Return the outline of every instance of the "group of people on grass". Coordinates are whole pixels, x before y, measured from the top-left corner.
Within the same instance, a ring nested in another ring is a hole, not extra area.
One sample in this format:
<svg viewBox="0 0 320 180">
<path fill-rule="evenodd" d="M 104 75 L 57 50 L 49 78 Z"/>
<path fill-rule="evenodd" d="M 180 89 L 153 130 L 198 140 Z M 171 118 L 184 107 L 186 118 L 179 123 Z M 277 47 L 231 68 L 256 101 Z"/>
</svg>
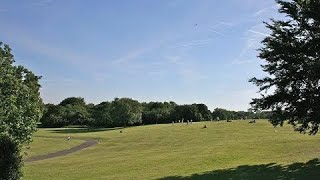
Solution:
<svg viewBox="0 0 320 180">
<path fill-rule="evenodd" d="M 189 122 L 191 125 L 193 121 L 194 120 L 187 120 L 185 121 L 188 126 Z M 180 120 L 177 121 L 177 122 L 183 124 L 184 124 L 184 119 Z M 174 121 L 172 121 L 172 125 L 174 125 L 176 122 Z"/>
</svg>

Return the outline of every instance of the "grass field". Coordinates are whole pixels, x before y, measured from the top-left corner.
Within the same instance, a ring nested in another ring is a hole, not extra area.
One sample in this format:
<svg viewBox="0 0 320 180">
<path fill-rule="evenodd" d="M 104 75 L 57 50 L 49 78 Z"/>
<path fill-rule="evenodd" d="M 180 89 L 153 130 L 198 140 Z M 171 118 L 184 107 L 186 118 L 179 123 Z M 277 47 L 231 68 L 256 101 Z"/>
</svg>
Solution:
<svg viewBox="0 0 320 180">
<path fill-rule="evenodd" d="M 70 148 L 74 146 L 78 145 L 83 142 L 82 140 L 74 139 L 71 141 L 67 141 L 66 138 L 57 138 L 41 137 L 38 137 L 34 138 L 31 146 L 25 148 L 26 155 L 23 157 L 26 158 L 39 155 L 43 155 L 51 152 L 55 152 L 61 150 Z"/>
<path fill-rule="evenodd" d="M 30 145 L 29 154 L 35 155 L 63 149 L 75 144 L 80 144 L 80 140 L 71 139 L 71 143 L 60 137 L 92 138 L 101 141 L 97 145 L 66 156 L 30 163 L 26 163 L 24 169 L 24 179 L 129 179 L 259 179 L 320 179 L 320 161 L 316 158 L 320 157 L 320 136 L 303 135 L 293 131 L 291 126 L 285 126 L 281 128 L 274 128 L 266 120 L 260 120 L 255 124 L 250 124 L 246 121 L 234 121 L 230 123 L 223 121 L 194 123 L 190 125 L 174 124 L 144 126 L 127 128 L 121 133 L 117 130 L 99 130 L 92 132 L 81 129 L 40 129 L 34 136 L 35 141 Z M 209 128 L 202 128 L 205 123 Z M 42 139 L 43 136 L 52 138 Z"/>
</svg>

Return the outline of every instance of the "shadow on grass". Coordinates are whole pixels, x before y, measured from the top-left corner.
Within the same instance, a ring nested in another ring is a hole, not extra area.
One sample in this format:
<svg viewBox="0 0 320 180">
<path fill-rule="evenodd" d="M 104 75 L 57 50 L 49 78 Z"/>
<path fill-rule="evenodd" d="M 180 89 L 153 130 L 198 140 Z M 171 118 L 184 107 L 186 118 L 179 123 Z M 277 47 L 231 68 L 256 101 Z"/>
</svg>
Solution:
<svg viewBox="0 0 320 180">
<path fill-rule="evenodd" d="M 180 180 L 184 179 L 189 180 L 196 179 L 194 180 L 203 179 L 226 179 L 231 180 L 229 179 L 235 180 L 239 179 L 248 180 L 258 180 L 263 179 L 267 180 L 271 179 L 284 180 L 291 180 L 306 179 L 311 180 L 316 179 L 320 179 L 320 163 L 319 159 L 314 159 L 304 163 L 296 163 L 285 166 L 278 165 L 274 163 L 259 165 L 253 165 L 251 166 L 247 165 L 239 166 L 235 168 L 218 170 L 211 171 L 200 174 L 194 174 L 190 176 L 182 177 L 184 176 L 171 176 L 162 178 L 159 180 Z"/>
<path fill-rule="evenodd" d="M 113 128 L 66 128 L 51 130 L 49 131 L 56 133 L 65 133 L 63 134 L 72 133 L 87 133 L 94 132 L 109 131 L 114 130 L 123 129 L 123 127 L 117 127 Z"/>
</svg>

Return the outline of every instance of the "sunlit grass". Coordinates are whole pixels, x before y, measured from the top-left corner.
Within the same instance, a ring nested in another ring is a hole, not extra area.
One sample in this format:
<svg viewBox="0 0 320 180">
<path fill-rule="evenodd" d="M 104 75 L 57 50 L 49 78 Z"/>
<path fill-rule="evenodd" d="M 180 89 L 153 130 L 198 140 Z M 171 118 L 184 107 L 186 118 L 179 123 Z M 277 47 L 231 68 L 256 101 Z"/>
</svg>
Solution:
<svg viewBox="0 0 320 180">
<path fill-rule="evenodd" d="M 235 121 L 228 123 L 224 121 L 220 122 L 209 122 L 193 123 L 192 125 L 180 124 L 153 125 L 127 128 L 121 133 L 117 130 L 89 132 L 76 129 L 72 131 L 65 129 L 43 129 L 36 133 L 35 141 L 30 148 L 38 147 L 38 154 L 42 153 L 39 142 L 43 148 L 43 152 L 57 145 L 51 138 L 46 141 L 39 140 L 38 136 L 59 136 L 64 137 L 69 136 L 74 137 L 99 139 L 100 143 L 93 147 L 62 157 L 26 164 L 24 169 L 25 179 L 155 179 L 170 176 L 187 176 L 198 173 L 220 169 L 232 168 L 241 165 L 257 165 L 271 163 L 275 163 L 283 165 L 290 164 L 296 162 L 304 162 L 319 157 L 320 153 L 320 135 L 315 136 L 303 135 L 293 131 L 291 126 L 287 126 L 280 128 L 273 128 L 270 123 L 264 120 L 260 120 L 255 124 L 249 124 L 248 121 Z M 203 128 L 204 124 L 209 128 Z"/>
<path fill-rule="evenodd" d="M 72 139 L 69 141 L 67 141 L 67 138 L 56 138 L 38 137 L 34 137 L 34 139 L 32 143 L 27 146 L 24 147 L 24 157 L 25 159 L 29 157 L 40 155 L 48 154 L 49 153 L 54 152 L 65 149 L 68 149 L 72 147 L 80 144 L 85 141 L 76 139 Z"/>
</svg>

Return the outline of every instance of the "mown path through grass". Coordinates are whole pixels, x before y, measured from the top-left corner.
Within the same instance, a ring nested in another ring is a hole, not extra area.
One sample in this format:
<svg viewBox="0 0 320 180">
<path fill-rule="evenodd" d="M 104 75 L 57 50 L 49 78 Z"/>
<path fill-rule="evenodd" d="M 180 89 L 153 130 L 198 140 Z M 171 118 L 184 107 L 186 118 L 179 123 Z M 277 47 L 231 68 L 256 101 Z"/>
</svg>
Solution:
<svg viewBox="0 0 320 180">
<path fill-rule="evenodd" d="M 62 156 L 65 156 L 72 153 L 82 150 L 95 145 L 98 143 L 96 140 L 92 139 L 86 139 L 85 142 L 84 142 L 79 145 L 73 147 L 69 149 L 67 149 L 55 152 L 46 154 L 44 155 L 34 156 L 26 159 L 25 162 L 30 163 L 28 162 L 32 162 L 39 161 L 49 159 Z M 56 138 L 62 138 L 60 137 L 55 137 Z M 50 138 L 54 138 L 54 137 L 50 137 Z M 75 139 L 77 139 L 76 137 Z"/>
<path fill-rule="evenodd" d="M 25 164 L 23 170 L 25 179 L 39 180 L 46 179 L 66 179 L 70 180 L 91 179 L 119 179 L 123 180 L 142 179 L 242 179 L 295 179 L 304 179 L 319 179 L 320 175 L 320 145 L 320 138 L 319 133 L 315 136 L 304 135 L 293 131 L 292 126 L 286 124 L 282 127 L 274 128 L 267 120 L 259 120 L 254 123 L 250 123 L 246 120 L 241 120 L 230 122 L 223 121 L 217 122 L 201 122 L 189 124 L 164 124 L 122 128 L 122 133 L 117 129 L 110 130 L 106 129 L 95 129 L 59 128 L 39 129 L 34 138 L 34 143 L 30 145 L 30 153 L 35 147 L 38 153 L 33 155 L 42 155 L 46 152 L 53 152 L 79 145 L 84 142 L 78 140 L 92 139 L 99 140 L 98 144 L 89 148 L 64 156 Z M 40 137 L 54 137 L 52 141 L 44 139 Z M 65 140 L 68 136 L 72 137 L 70 142 Z M 54 151 L 50 150 L 52 146 L 56 147 Z M 71 146 L 73 140 L 78 142 Z M 63 148 L 56 148 L 63 145 Z M 203 128 L 205 124 L 208 128 Z"/>
</svg>

